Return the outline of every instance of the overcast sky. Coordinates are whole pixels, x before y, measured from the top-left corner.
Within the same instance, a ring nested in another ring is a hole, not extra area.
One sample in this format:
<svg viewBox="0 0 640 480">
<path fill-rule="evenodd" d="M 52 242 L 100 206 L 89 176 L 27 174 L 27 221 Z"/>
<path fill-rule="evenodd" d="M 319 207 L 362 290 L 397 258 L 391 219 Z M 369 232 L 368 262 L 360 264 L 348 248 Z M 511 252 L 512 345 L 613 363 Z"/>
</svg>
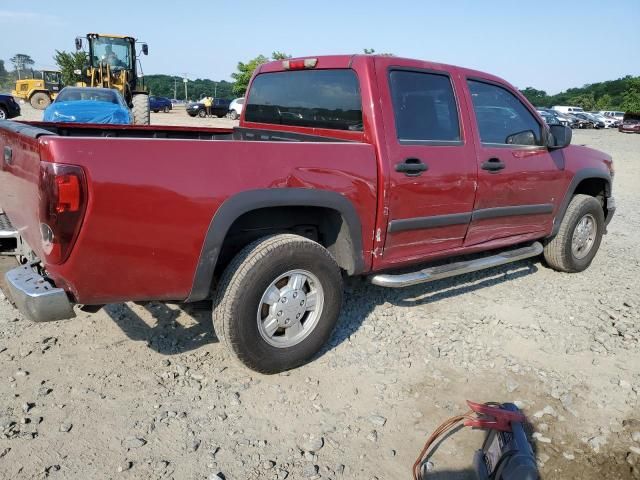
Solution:
<svg viewBox="0 0 640 480">
<path fill-rule="evenodd" d="M 310 2 L 303 0 L 251 0 L 125 1 L 93 2 L 69 0 L 22 2 L 0 1 L 0 58 L 7 62 L 14 53 L 26 53 L 34 58 L 37 67 L 54 66 L 52 58 L 55 49 L 74 50 L 74 37 L 90 32 L 127 34 L 148 42 L 150 54 L 142 59 L 144 73 L 186 74 L 190 78 L 229 79 L 238 62 L 277 50 L 297 56 L 342 53 L 361 53 L 363 48 L 373 48 L 378 52 L 454 64 L 486 71 L 502 77 L 521 88 L 532 86 L 553 94 L 570 87 L 631 75 L 640 75 L 640 0 L 524 1 L 486 0 L 471 1 L 441 0 L 437 2 L 414 0 L 327 0 Z"/>
</svg>

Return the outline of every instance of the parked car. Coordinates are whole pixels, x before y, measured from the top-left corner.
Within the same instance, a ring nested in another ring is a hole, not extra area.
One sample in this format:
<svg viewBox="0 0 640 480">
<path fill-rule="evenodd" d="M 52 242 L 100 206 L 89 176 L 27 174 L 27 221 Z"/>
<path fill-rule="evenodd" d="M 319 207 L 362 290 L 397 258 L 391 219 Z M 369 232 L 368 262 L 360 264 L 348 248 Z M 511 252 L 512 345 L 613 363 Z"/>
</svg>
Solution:
<svg viewBox="0 0 640 480">
<path fill-rule="evenodd" d="M 18 260 L 30 260 L 5 274 L 10 297 L 24 315 L 36 322 L 74 317 L 73 304 L 96 305 L 133 300 L 194 302 L 213 296 L 213 324 L 218 338 L 240 362 L 259 372 L 274 373 L 299 366 L 312 358 L 331 336 L 341 310 L 343 276 L 367 276 L 376 286 L 400 288 L 545 254 L 546 265 L 563 272 L 581 272 L 591 264 L 616 207 L 612 192 L 613 163 L 610 155 L 587 147 L 570 145 L 572 130 L 562 125 L 546 125 L 518 89 L 496 76 L 454 66 L 381 55 L 340 55 L 264 63 L 252 78 L 238 129 L 162 127 L 138 129 L 104 125 L 31 124 L 8 121 L 0 123 L 0 149 L 13 160 L 0 170 L 0 202 L 21 241 Z M 453 261 L 428 268 L 423 263 L 448 258 Z M 452 258 L 473 253 L 475 258 Z"/>
<path fill-rule="evenodd" d="M 580 120 L 570 115 L 566 115 L 559 112 L 555 111 L 552 110 L 558 119 L 561 123 L 561 124 L 569 127 L 573 129 L 575 128 L 579 128 Z"/>
<path fill-rule="evenodd" d="M 0 94 L 0 120 L 4 120 L 16 117 L 21 114 L 21 109 L 19 105 L 15 100 L 13 96 L 6 94 Z"/>
<path fill-rule="evenodd" d="M 566 114 L 567 117 L 571 118 L 574 122 L 574 127 L 571 128 L 587 129 L 590 129 L 594 127 L 593 121 L 590 120 L 579 116 L 576 114 L 579 112 L 576 112 L 572 114 Z"/>
<path fill-rule="evenodd" d="M 545 110 L 543 110 L 537 109 L 538 112 L 547 125 L 563 125 L 563 123 L 559 120 L 558 116 Z"/>
<path fill-rule="evenodd" d="M 601 111 L 602 114 L 608 117 L 610 117 L 622 122 L 625 114 L 625 112 L 619 111 Z"/>
<path fill-rule="evenodd" d="M 150 106 L 150 110 L 156 113 L 162 111 L 165 113 L 169 113 L 172 109 L 172 103 L 170 99 L 164 97 L 150 96 L 149 98 Z"/>
<path fill-rule="evenodd" d="M 628 133 L 640 133 L 640 113 L 628 112 L 624 114 L 622 122 L 618 128 L 619 132 Z"/>
<path fill-rule="evenodd" d="M 214 99 L 212 107 L 212 115 L 218 117 L 222 117 L 226 116 L 229 111 L 230 100 L 222 99 Z M 204 104 L 200 102 L 189 104 L 186 108 L 187 113 L 192 117 L 197 116 L 203 118 L 206 116 L 206 110 Z"/>
<path fill-rule="evenodd" d="M 244 106 L 245 98 L 243 97 L 241 98 L 237 98 L 232 101 L 229 107 L 229 111 L 228 116 L 233 120 L 237 120 L 241 115 Z"/>
<path fill-rule="evenodd" d="M 612 117 L 608 117 L 604 115 L 603 115 L 599 112 L 586 112 L 590 115 L 599 121 L 603 123 L 604 123 L 605 128 L 612 128 L 617 127 L 620 123 L 619 121 Z"/>
<path fill-rule="evenodd" d="M 51 104 L 44 110 L 43 121 L 48 122 L 81 123 L 116 124 L 133 124 L 133 116 L 120 92 L 114 89 L 87 87 L 65 87 L 59 93 Z"/>
<path fill-rule="evenodd" d="M 581 112 L 585 111 L 582 109 L 584 108 L 573 106 L 553 106 L 552 109 L 561 113 L 567 114 L 571 114 Z"/>
<path fill-rule="evenodd" d="M 594 117 L 590 114 L 586 112 L 576 112 L 572 114 L 581 119 L 591 123 L 591 127 L 586 128 L 591 128 L 598 129 L 605 128 L 605 123 L 602 121 Z"/>
</svg>

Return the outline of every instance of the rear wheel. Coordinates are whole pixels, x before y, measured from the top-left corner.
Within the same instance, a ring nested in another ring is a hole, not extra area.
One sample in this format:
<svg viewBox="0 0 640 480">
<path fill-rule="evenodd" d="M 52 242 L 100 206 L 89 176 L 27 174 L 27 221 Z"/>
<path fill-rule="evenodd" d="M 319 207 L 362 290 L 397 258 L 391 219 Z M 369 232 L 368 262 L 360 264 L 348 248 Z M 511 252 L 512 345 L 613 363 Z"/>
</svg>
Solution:
<svg viewBox="0 0 640 480">
<path fill-rule="evenodd" d="M 149 96 L 146 94 L 137 94 L 133 95 L 132 102 L 132 109 L 134 124 L 137 125 L 150 125 L 150 111 Z"/>
<path fill-rule="evenodd" d="M 48 94 L 41 92 L 37 92 L 30 97 L 30 103 L 32 107 L 39 110 L 43 110 L 47 108 L 51 104 L 51 100 Z"/>
<path fill-rule="evenodd" d="M 275 373 L 297 367 L 312 358 L 329 338 L 337 321 L 342 301 L 342 279 L 339 267 L 326 249 L 316 242 L 297 235 L 281 234 L 260 239 L 244 248 L 226 269 L 216 290 L 213 306 L 213 321 L 216 334 L 238 360 L 249 368 L 262 373 Z"/>
<path fill-rule="evenodd" d="M 549 266 L 556 270 L 573 273 L 583 271 L 590 265 L 598 250 L 604 230 L 605 224 L 604 213 L 599 201 L 595 198 L 588 195 L 579 194 L 574 196 L 567 209 L 557 235 L 544 246 L 544 257 Z"/>
<path fill-rule="evenodd" d="M 0 120 L 4 120 L 8 118 L 8 114 L 4 107 L 0 106 Z"/>
<path fill-rule="evenodd" d="M 169 108 L 171 107 L 165 106 L 163 110 L 164 113 L 169 113 L 171 109 Z"/>
</svg>

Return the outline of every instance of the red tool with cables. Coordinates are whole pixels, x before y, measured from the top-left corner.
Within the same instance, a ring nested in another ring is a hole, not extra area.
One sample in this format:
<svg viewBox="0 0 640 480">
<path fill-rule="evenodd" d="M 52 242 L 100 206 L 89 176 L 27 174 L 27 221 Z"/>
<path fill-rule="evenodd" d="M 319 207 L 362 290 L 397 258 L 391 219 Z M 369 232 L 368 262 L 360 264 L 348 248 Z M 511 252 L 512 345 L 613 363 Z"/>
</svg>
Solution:
<svg viewBox="0 0 640 480">
<path fill-rule="evenodd" d="M 509 403 L 501 404 L 492 402 L 484 404 L 467 401 L 470 410 L 464 414 L 452 417 L 444 422 L 430 435 L 413 466 L 413 480 L 424 480 L 428 479 L 427 464 L 431 447 L 438 438 L 460 425 L 488 430 L 483 446 L 474 455 L 474 467 L 478 480 L 538 480 L 539 477 L 533 452 L 524 430 L 526 418 L 514 404 Z"/>
</svg>

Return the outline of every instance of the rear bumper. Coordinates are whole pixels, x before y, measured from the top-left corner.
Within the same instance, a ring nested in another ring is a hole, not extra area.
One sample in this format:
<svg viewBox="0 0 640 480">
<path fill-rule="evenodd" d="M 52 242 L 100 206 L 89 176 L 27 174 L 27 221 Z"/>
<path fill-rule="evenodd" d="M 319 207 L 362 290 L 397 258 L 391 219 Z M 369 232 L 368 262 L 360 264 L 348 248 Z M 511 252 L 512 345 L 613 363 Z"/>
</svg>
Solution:
<svg viewBox="0 0 640 480">
<path fill-rule="evenodd" d="M 31 320 L 37 322 L 61 320 L 75 317 L 72 305 L 63 289 L 54 287 L 50 282 L 33 270 L 32 265 L 28 264 L 8 271 L 5 275 L 6 282 L 11 299 L 21 313 Z"/>
</svg>

